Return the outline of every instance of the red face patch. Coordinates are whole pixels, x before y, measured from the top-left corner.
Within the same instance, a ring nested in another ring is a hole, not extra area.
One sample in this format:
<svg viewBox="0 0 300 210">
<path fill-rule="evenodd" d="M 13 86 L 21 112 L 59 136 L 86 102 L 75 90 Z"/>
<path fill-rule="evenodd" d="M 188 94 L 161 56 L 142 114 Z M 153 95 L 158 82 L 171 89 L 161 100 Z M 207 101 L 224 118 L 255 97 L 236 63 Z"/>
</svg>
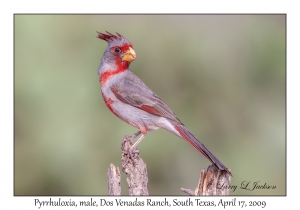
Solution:
<svg viewBox="0 0 300 210">
<path fill-rule="evenodd" d="M 127 51 L 128 49 L 129 51 L 129 47 L 133 48 L 132 44 L 125 44 L 121 46 L 117 46 L 111 47 L 111 51 L 114 55 L 118 55 Z M 118 53 L 118 49 L 120 50 Z"/>
</svg>

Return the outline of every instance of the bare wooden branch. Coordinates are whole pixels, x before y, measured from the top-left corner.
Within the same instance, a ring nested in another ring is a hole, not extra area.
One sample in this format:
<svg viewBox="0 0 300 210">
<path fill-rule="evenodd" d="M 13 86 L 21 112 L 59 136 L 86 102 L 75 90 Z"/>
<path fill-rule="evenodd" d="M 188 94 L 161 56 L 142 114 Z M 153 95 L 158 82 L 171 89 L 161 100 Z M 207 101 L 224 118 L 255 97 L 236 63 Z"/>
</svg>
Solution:
<svg viewBox="0 0 300 210">
<path fill-rule="evenodd" d="M 147 188 L 148 180 L 148 176 L 147 172 L 146 163 L 139 157 L 139 150 L 129 151 L 133 144 L 131 140 L 125 137 L 122 143 L 122 171 L 128 175 L 126 180 L 128 184 L 129 190 L 129 195 L 133 196 L 142 195 L 150 195 Z M 193 196 L 214 195 L 229 195 L 229 192 L 231 180 L 231 175 L 225 171 L 221 171 L 213 164 L 207 168 L 207 172 L 203 168 L 200 174 L 200 177 L 197 188 L 194 190 L 189 189 L 181 188 L 181 190 L 189 195 Z M 108 172 L 108 178 L 109 182 L 108 186 L 109 190 L 109 195 L 121 195 L 120 178 L 120 170 L 111 163 Z"/>
<path fill-rule="evenodd" d="M 120 178 L 120 171 L 118 167 L 116 167 L 112 164 L 110 164 L 110 168 L 109 166 L 107 177 L 108 175 L 108 187 L 109 195 L 121 195 Z"/>
<path fill-rule="evenodd" d="M 197 188 L 193 191 L 189 189 L 181 188 L 182 191 L 190 195 L 200 196 L 207 195 L 211 195 L 209 196 L 216 195 L 229 195 L 229 188 L 231 181 L 231 177 L 229 173 L 225 171 L 221 171 L 213 164 L 208 167 L 206 173 L 204 168 L 201 170 L 199 182 Z"/>
<path fill-rule="evenodd" d="M 132 141 L 128 140 L 130 141 L 123 141 L 122 148 L 122 169 L 129 177 L 126 178 L 128 184 L 129 190 L 129 195 L 149 195 L 147 187 L 148 179 L 148 177 L 146 163 L 140 158 L 138 150 L 134 151 L 134 153 L 129 152 L 129 148 L 130 149 L 132 145 Z"/>
</svg>

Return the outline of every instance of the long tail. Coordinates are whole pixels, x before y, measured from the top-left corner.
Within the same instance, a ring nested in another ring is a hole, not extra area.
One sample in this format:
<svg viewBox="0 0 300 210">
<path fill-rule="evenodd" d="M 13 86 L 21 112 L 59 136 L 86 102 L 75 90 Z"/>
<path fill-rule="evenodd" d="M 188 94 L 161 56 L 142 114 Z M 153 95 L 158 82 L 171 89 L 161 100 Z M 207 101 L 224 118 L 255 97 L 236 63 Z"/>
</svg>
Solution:
<svg viewBox="0 0 300 210">
<path fill-rule="evenodd" d="M 232 176 L 231 172 L 210 152 L 200 141 L 198 141 L 196 137 L 182 125 L 174 125 L 175 129 L 180 133 L 181 137 L 187 141 L 189 143 L 196 149 L 205 157 L 215 164 L 218 169 L 227 171 L 231 176 Z"/>
</svg>

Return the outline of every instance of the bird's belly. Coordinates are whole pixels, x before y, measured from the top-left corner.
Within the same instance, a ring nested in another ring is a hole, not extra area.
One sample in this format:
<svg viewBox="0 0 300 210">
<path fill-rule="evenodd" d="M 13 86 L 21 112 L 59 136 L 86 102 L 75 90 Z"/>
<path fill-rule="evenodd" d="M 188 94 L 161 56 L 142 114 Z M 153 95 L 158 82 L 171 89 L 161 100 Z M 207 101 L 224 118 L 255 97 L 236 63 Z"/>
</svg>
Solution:
<svg viewBox="0 0 300 210">
<path fill-rule="evenodd" d="M 152 114 L 140 109 L 120 101 L 115 101 L 112 105 L 114 112 L 114 114 L 124 121 L 133 126 L 140 129 L 145 127 L 147 131 L 160 129 L 158 128 L 160 127 L 156 124 L 158 116 Z"/>
</svg>

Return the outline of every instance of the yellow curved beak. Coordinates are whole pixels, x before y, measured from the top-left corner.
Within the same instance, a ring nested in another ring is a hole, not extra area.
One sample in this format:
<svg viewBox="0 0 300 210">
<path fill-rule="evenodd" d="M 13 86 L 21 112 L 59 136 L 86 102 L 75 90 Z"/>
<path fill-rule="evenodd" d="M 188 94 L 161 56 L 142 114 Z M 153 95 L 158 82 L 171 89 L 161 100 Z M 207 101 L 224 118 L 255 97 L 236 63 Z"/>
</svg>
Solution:
<svg viewBox="0 0 300 210">
<path fill-rule="evenodd" d="M 130 62 L 134 60 L 136 58 L 136 54 L 134 50 L 130 47 L 129 48 L 124 54 L 122 58 L 122 61 L 126 61 Z"/>
</svg>

